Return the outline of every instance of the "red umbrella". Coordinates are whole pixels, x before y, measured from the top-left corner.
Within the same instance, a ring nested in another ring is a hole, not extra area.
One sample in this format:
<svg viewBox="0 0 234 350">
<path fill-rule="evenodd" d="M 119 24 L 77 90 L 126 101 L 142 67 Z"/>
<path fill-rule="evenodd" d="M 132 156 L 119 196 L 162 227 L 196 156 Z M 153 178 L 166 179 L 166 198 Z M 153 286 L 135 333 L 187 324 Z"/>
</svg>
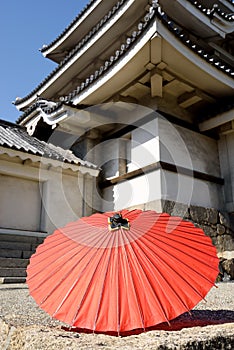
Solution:
<svg viewBox="0 0 234 350">
<path fill-rule="evenodd" d="M 159 214 L 154 211 L 147 211 L 135 210 L 131 211 L 123 210 L 120 215 L 112 212 L 101 214 L 94 214 L 89 217 L 84 217 L 57 230 L 38 247 L 36 253 L 31 257 L 27 272 L 27 281 L 30 293 L 41 308 L 55 318 L 64 322 L 70 326 L 85 330 L 115 334 L 123 334 L 138 329 L 143 330 L 163 322 L 168 322 L 183 313 L 192 309 L 199 301 L 203 299 L 214 284 L 218 271 L 218 260 L 215 247 L 201 229 L 197 228 L 190 222 L 164 214 Z"/>
</svg>

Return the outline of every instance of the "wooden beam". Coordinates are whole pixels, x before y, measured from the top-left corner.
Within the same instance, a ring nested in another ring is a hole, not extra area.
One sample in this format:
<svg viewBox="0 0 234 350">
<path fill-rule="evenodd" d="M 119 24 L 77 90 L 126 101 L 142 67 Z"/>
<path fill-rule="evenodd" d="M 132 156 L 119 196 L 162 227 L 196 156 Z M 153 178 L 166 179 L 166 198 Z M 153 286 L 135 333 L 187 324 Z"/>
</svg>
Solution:
<svg viewBox="0 0 234 350">
<path fill-rule="evenodd" d="M 163 83 L 163 79 L 161 75 L 156 73 L 157 74 L 152 75 L 151 78 L 151 96 L 154 97 L 162 97 L 163 93 L 163 87 L 162 89 Z"/>
<path fill-rule="evenodd" d="M 225 184 L 224 183 L 224 179 L 220 177 L 218 177 L 205 173 L 186 168 L 169 163 L 161 161 L 159 161 L 144 167 L 135 170 L 120 176 L 113 178 L 110 180 L 106 180 L 99 184 L 100 188 L 103 189 L 117 184 L 123 182 L 139 177 L 157 170 L 163 170 L 178 174 L 183 175 L 189 176 L 197 179 L 214 183 L 221 185 Z"/>
</svg>

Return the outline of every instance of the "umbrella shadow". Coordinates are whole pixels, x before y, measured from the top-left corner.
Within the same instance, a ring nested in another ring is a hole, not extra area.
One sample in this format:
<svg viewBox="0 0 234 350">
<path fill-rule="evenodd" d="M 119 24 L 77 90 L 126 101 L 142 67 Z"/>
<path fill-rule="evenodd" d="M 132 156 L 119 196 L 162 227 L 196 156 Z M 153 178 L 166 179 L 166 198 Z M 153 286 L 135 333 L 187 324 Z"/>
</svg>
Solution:
<svg viewBox="0 0 234 350">
<path fill-rule="evenodd" d="M 159 330 L 174 331 L 178 331 L 184 328 L 190 328 L 199 326 L 202 327 L 210 325 L 215 325 L 229 323 L 234 323 L 234 311 L 230 310 L 193 310 L 189 313 L 187 312 L 174 319 L 170 321 L 170 325 L 166 323 L 162 323 L 150 328 L 150 330 Z"/>
<path fill-rule="evenodd" d="M 172 320 L 170 324 L 166 323 L 162 323 L 155 326 L 150 327 L 144 330 L 142 329 L 137 329 L 130 331 L 118 334 L 115 332 L 94 332 L 90 330 L 82 328 L 76 328 L 62 327 L 63 330 L 68 331 L 82 333 L 93 333 L 98 334 L 100 333 L 108 335 L 126 337 L 124 336 L 136 335 L 142 333 L 146 331 L 160 330 L 169 331 L 179 331 L 184 328 L 202 327 L 210 325 L 215 325 L 229 323 L 234 323 L 234 311 L 228 310 L 192 310 L 191 312 L 187 312 Z"/>
</svg>

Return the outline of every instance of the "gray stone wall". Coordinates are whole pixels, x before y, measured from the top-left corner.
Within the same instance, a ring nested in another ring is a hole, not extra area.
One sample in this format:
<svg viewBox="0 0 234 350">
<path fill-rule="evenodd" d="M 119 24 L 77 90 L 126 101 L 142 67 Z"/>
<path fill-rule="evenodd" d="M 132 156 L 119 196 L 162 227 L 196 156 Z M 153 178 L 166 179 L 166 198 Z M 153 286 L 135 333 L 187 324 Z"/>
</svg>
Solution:
<svg viewBox="0 0 234 350">
<path fill-rule="evenodd" d="M 170 201 L 164 201 L 162 204 L 162 211 L 174 216 L 179 216 L 185 219 L 193 222 L 195 226 L 202 228 L 206 235 L 210 237 L 217 250 L 217 253 L 220 260 L 220 273 L 218 277 L 218 281 L 223 281 L 234 280 L 234 231 L 233 226 L 227 213 L 225 213 L 213 208 L 206 208 L 198 206 L 187 206 L 183 204 Z"/>
</svg>

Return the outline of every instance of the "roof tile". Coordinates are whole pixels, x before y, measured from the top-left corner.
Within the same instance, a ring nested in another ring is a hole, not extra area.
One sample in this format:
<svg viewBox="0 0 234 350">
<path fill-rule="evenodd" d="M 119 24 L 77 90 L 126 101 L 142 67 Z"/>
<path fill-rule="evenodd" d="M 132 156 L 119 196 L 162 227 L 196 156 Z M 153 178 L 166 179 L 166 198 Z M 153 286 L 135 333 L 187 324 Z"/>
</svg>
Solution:
<svg viewBox="0 0 234 350">
<path fill-rule="evenodd" d="M 25 128 L 19 125 L 2 120 L 0 120 L 0 146 L 17 150 L 21 151 L 21 152 L 33 154 L 42 157 L 53 159 L 58 161 L 72 164 L 79 165 L 90 168 L 97 169 L 97 166 L 87 161 L 85 161 L 79 158 L 70 150 L 64 149 L 60 147 L 40 140 L 28 134 Z"/>
</svg>

